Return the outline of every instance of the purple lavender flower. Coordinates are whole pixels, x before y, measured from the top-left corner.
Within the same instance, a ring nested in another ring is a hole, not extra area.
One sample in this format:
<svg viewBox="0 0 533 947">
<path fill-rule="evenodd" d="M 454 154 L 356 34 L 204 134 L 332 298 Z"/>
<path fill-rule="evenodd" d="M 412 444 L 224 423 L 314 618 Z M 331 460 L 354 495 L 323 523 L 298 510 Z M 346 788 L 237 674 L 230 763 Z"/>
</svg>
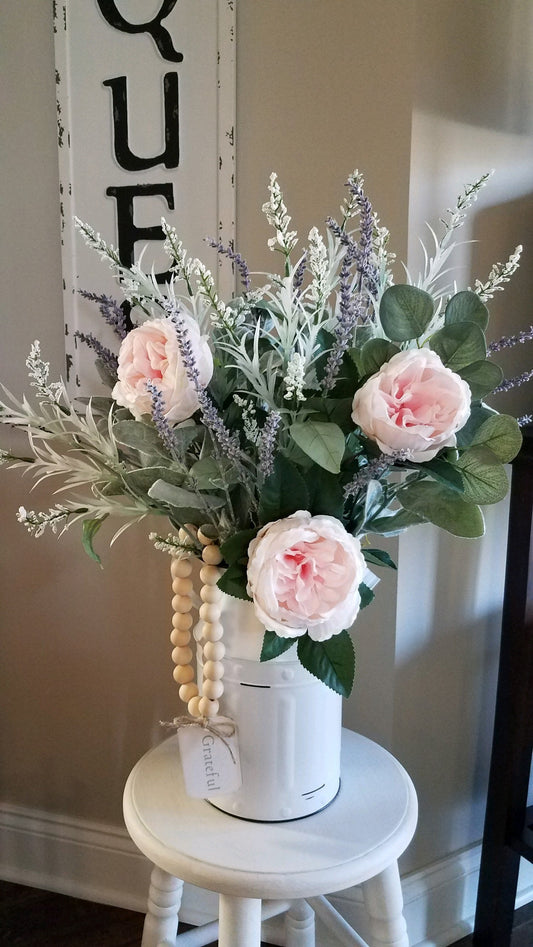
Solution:
<svg viewBox="0 0 533 947">
<path fill-rule="evenodd" d="M 526 330 L 520 331 L 518 335 L 506 336 L 501 337 L 499 340 L 491 342 L 487 347 L 487 355 L 493 354 L 494 352 L 498 352 L 505 348 L 509 348 L 513 347 L 517 344 L 522 344 L 533 339 L 533 326 L 531 326 Z"/>
<path fill-rule="evenodd" d="M 241 276 L 241 283 L 247 292 L 250 288 L 251 283 L 248 265 L 242 256 L 234 250 L 231 246 L 225 247 L 221 241 L 217 241 L 207 236 L 205 239 L 210 246 L 216 249 L 219 254 L 227 256 L 238 269 Z"/>
<path fill-rule="evenodd" d="M 381 453 L 376 459 L 371 461 L 365 466 L 359 470 L 350 483 L 345 486 L 344 491 L 344 495 L 345 499 L 358 493 L 360 489 L 366 487 L 370 480 L 374 480 L 378 479 L 385 474 L 390 467 L 396 462 L 401 462 L 407 459 L 405 450 L 401 450 L 390 454 Z"/>
<path fill-rule="evenodd" d="M 195 388 L 203 420 L 206 426 L 210 430 L 223 453 L 233 462 L 241 466 L 241 453 L 238 433 L 229 431 L 209 395 L 201 383 L 192 347 L 184 320 L 180 315 L 178 304 L 174 301 L 165 301 L 164 306 L 174 325 L 182 362 L 185 368 L 187 376 Z"/>
<path fill-rule="evenodd" d="M 517 419 L 517 422 L 520 428 L 525 426 L 533 423 L 533 416 L 529 414 L 526 414 Z"/>
<path fill-rule="evenodd" d="M 360 211 L 359 226 L 360 241 L 358 246 L 351 236 L 331 217 L 327 218 L 326 222 L 330 230 L 347 248 L 351 246 L 355 246 L 354 257 L 359 275 L 359 290 L 366 288 L 370 295 L 375 296 L 377 292 L 379 280 L 376 268 L 371 262 L 374 222 L 372 205 L 366 196 L 358 179 L 350 178 L 346 185 L 351 192 Z"/>
<path fill-rule="evenodd" d="M 174 447 L 174 439 L 172 429 L 167 420 L 165 414 L 165 406 L 163 397 L 161 392 L 152 380 L 146 380 L 146 387 L 151 396 L 152 406 L 152 419 L 161 440 L 169 452 L 172 452 Z"/>
<path fill-rule="evenodd" d="M 112 298 L 104 294 L 100 295 L 84 290 L 79 291 L 82 297 L 98 304 L 101 314 L 105 320 L 114 330 L 122 341 L 125 337 L 132 326 L 128 326 L 127 315 L 118 303 Z"/>
<path fill-rule="evenodd" d="M 274 411 L 269 414 L 262 429 L 259 445 L 259 468 L 260 476 L 265 479 L 272 474 L 274 466 L 275 445 L 278 428 L 281 421 L 281 416 L 279 412 Z"/>
<path fill-rule="evenodd" d="M 533 377 L 533 369 L 522 373 L 509 379 L 504 379 L 498 387 L 494 389 L 492 393 L 494 394 L 508 391 L 530 381 Z"/>
<path fill-rule="evenodd" d="M 354 295 L 352 289 L 350 272 L 357 248 L 353 243 L 348 245 L 339 276 L 340 293 L 339 314 L 338 320 L 334 330 L 335 342 L 328 357 L 325 373 L 322 383 L 322 389 L 327 393 L 334 385 L 344 354 L 350 343 L 354 329 L 364 311 L 360 294 Z"/>
<path fill-rule="evenodd" d="M 301 289 L 307 264 L 307 254 L 304 254 L 297 267 L 294 274 L 293 281 L 293 288 L 295 292 L 299 293 Z"/>
<path fill-rule="evenodd" d="M 75 331 L 74 336 L 94 351 L 99 359 L 103 362 L 107 370 L 115 377 L 117 377 L 118 365 L 118 357 L 106 347 L 102 345 L 98 339 L 91 333 L 86 334 L 79 331 Z"/>
</svg>

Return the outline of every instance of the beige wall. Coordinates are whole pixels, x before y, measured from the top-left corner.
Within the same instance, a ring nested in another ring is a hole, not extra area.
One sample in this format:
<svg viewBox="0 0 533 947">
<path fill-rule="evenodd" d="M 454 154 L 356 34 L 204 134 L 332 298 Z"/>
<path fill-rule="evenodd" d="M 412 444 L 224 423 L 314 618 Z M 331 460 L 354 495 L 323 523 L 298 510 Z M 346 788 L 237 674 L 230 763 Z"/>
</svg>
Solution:
<svg viewBox="0 0 533 947">
<path fill-rule="evenodd" d="M 496 92 L 507 104 L 530 67 L 526 58 L 518 69 L 511 41 L 500 46 L 502 23 L 481 14 L 494 4 L 373 0 L 238 0 L 237 194 L 238 242 L 255 269 L 269 267 L 265 228 L 259 212 L 271 169 L 278 172 L 295 224 L 302 233 L 330 213 L 336 214 L 345 177 L 356 166 L 365 172 L 369 194 L 392 235 L 399 258 L 406 259 L 408 214 L 419 230 L 420 216 L 434 219 L 473 172 L 486 170 L 488 140 L 496 146 L 501 173 L 497 199 L 482 205 L 488 223 L 509 199 L 523 202 L 531 192 L 531 171 L 521 163 L 521 188 L 516 187 L 517 148 L 531 148 L 531 126 L 502 125 L 508 105 L 488 119 Z M 0 797 L 8 802 L 103 822 L 120 823 L 123 782 L 137 757 L 162 736 L 157 722 L 178 710 L 167 641 L 169 606 L 166 559 L 152 551 L 144 527 L 130 532 L 104 555 L 104 572 L 86 558 L 76 535 L 31 539 L 15 521 L 16 507 L 49 505 L 43 488 L 31 499 L 16 470 L 1 473 L 0 627 L 2 654 L 0 670 Z M 479 838 L 487 752 L 487 725 L 480 729 L 480 717 L 490 720 L 502 566 L 501 542 L 506 510 L 496 513 L 500 552 L 487 545 L 468 554 L 469 570 L 461 567 L 465 546 L 441 545 L 426 531 L 405 552 L 396 636 L 396 590 L 393 575 L 382 577 L 378 604 L 361 616 L 357 631 L 359 677 L 354 697 L 346 706 L 346 723 L 393 747 L 421 787 L 423 803 L 419 833 L 406 866 L 427 864 L 469 844 Z M 49 4 L 32 0 L 5 0 L 0 7 L 3 77 L 0 89 L 3 128 L 0 311 L 2 380 L 19 393 L 25 386 L 24 357 L 37 336 L 57 372 L 62 370 L 62 326 L 58 226 L 53 47 Z M 465 95 L 454 70 L 466 61 L 483 94 Z M 458 576 L 477 576 L 475 608 Z M 488 605 L 481 574 L 489 564 L 495 590 Z M 496 44 L 507 66 L 496 73 L 488 51 Z M 446 782 L 435 780 L 431 762 L 437 755 Z M 497 4 L 509 11 L 532 9 L 527 2 Z M 442 627 L 437 623 L 452 599 L 455 605 Z M 422 594 L 417 570 L 430 569 Z M 475 32 L 476 16 L 482 17 L 483 33 Z M 469 30 L 459 14 L 469 10 Z M 492 80 L 488 91 L 479 75 Z M 446 67 L 452 49 L 455 66 Z"/>
<path fill-rule="evenodd" d="M 412 160 L 409 217 L 409 268 L 417 273 L 422 259 L 418 240 L 427 219 L 437 226 L 443 208 L 450 206 L 464 184 L 493 169 L 494 173 L 458 237 L 464 242 L 450 259 L 462 286 L 473 285 L 475 278 L 486 279 L 492 263 L 505 260 L 519 242 L 524 246 L 521 268 L 503 293 L 497 293 L 491 304 L 490 340 L 525 329 L 532 323 L 530 302 L 533 291 L 533 98 L 532 94 L 533 8 L 529 0 L 460 0 L 419 1 L 416 5 L 415 48 L 418 52 L 413 93 Z M 436 856 L 474 844 L 482 835 L 496 682 L 507 533 L 507 501 L 486 509 L 486 534 L 482 541 L 459 540 L 425 526 L 401 536 L 396 644 L 393 746 L 415 776 L 422 814 L 420 828 L 404 864 L 430 864 Z M 533 412 L 532 383 L 495 397 L 492 403 L 501 411 L 517 415 Z M 533 367 L 533 343 L 517 346 L 497 357 L 508 377 Z"/>
</svg>

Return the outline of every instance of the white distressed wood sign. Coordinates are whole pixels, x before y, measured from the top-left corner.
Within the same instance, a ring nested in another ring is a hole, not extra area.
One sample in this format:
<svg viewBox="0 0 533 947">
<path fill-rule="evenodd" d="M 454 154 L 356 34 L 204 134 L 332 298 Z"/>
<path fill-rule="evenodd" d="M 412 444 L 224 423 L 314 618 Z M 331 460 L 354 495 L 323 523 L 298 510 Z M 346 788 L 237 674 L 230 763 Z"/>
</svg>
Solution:
<svg viewBox="0 0 533 947">
<path fill-rule="evenodd" d="M 57 0 L 53 3 L 55 40 L 61 206 L 61 225 L 67 380 L 72 394 L 95 394 L 101 389 L 92 354 L 76 339 L 75 332 L 98 332 L 104 345 L 112 344 L 112 330 L 99 318 L 98 306 L 79 295 L 79 290 L 121 297 L 111 271 L 83 242 L 72 221 L 77 215 L 118 249 L 122 264 L 131 265 L 144 249 L 142 269 L 154 269 L 163 283 L 168 262 L 162 250 L 161 216 L 174 226 L 190 254 L 201 258 L 218 277 L 218 291 L 225 296 L 232 293 L 232 276 L 227 267 L 217 267 L 216 252 L 203 241 L 207 235 L 231 246 L 234 238 L 235 0 Z"/>
</svg>

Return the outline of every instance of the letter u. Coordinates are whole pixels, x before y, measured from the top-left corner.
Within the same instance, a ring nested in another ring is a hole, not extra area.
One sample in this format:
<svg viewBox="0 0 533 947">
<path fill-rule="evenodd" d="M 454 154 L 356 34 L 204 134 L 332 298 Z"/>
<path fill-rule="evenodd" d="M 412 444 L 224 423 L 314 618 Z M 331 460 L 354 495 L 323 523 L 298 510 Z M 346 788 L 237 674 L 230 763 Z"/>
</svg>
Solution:
<svg viewBox="0 0 533 947">
<path fill-rule="evenodd" d="M 103 85 L 111 87 L 112 99 L 114 138 L 113 142 L 115 158 L 120 167 L 128 171 L 140 171 L 162 164 L 167 168 L 176 168 L 179 163 L 179 86 L 177 73 L 173 72 L 165 74 L 163 81 L 165 127 L 165 146 L 161 154 L 150 157 L 140 157 L 132 152 L 129 146 L 127 82 L 126 75 L 104 80 Z"/>
</svg>

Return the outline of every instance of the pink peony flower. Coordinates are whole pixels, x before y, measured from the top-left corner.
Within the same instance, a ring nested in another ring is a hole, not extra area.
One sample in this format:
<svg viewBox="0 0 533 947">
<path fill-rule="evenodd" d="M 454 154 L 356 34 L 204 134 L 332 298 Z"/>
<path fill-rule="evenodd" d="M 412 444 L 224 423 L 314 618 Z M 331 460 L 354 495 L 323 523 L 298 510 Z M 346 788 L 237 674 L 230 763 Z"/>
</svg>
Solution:
<svg viewBox="0 0 533 947">
<path fill-rule="evenodd" d="M 387 454 L 405 450 L 407 459 L 417 462 L 431 460 L 442 447 L 456 445 L 455 433 L 463 427 L 470 414 L 471 393 L 468 384 L 458 375 L 444 365 L 438 355 L 427 348 L 409 350 L 396 354 L 368 379 L 356 393 L 353 402 L 352 419 L 366 435 L 376 441 L 383 452 Z"/>
<path fill-rule="evenodd" d="M 171 319 L 161 318 L 147 321 L 127 334 L 121 345 L 118 358 L 118 379 L 111 396 L 121 405 L 128 408 L 137 419 L 151 412 L 152 398 L 146 387 L 147 381 L 152 381 L 162 394 L 166 419 L 175 423 L 190 418 L 198 408 L 198 400 L 195 388 L 189 379 L 182 361 L 175 330 Z M 198 324 L 190 315 L 180 314 L 186 325 L 201 385 L 206 386 L 210 381 L 213 370 L 213 360 L 206 338 L 201 336 Z"/>
<path fill-rule="evenodd" d="M 325 640 L 351 626 L 359 611 L 360 599 L 358 588 L 366 571 L 366 565 L 361 552 L 359 540 L 348 534 L 338 519 L 325 515 L 312 516 L 308 511 L 298 511 L 290 516 L 270 523 L 263 527 L 248 547 L 248 593 L 253 599 L 256 615 L 268 630 L 272 630 L 282 637 L 294 637 L 302 635 L 307 631 L 310 637 L 317 641 Z"/>
</svg>

